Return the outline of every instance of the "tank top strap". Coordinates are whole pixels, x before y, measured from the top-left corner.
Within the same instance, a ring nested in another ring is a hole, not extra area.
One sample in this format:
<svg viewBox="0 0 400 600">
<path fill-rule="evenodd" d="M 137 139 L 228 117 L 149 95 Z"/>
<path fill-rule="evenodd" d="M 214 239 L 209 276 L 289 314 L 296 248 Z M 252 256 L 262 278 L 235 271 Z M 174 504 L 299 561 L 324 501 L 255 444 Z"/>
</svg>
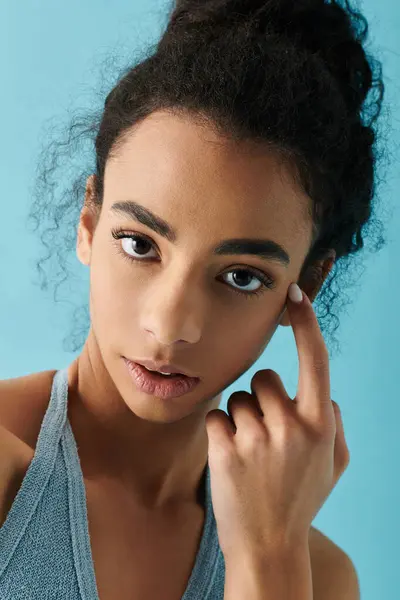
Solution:
<svg viewBox="0 0 400 600">
<path fill-rule="evenodd" d="M 62 434 L 63 434 L 67 418 L 68 398 L 68 367 L 57 371 L 53 379 L 50 400 L 45 414 L 42 423 L 37 442 L 35 455 L 46 455 L 50 446 L 55 454 Z"/>
<path fill-rule="evenodd" d="M 53 379 L 50 400 L 41 427 L 37 441 L 34 456 L 27 470 L 24 478 L 5 521 L 0 531 L 0 577 L 15 549 L 18 545 L 36 510 L 53 470 L 58 451 L 60 439 L 62 435 L 67 416 L 68 382 L 68 367 L 56 372 Z"/>
</svg>

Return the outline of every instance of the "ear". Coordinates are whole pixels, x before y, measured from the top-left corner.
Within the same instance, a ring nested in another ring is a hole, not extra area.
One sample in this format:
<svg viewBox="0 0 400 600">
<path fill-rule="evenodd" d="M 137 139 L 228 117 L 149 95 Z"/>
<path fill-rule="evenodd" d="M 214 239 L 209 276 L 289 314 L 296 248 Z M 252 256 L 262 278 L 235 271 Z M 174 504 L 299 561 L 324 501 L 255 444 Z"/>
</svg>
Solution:
<svg viewBox="0 0 400 600">
<path fill-rule="evenodd" d="M 334 264 L 336 256 L 336 252 L 333 249 L 329 251 L 328 256 L 321 260 L 312 263 L 307 270 L 298 283 L 303 292 L 307 294 L 311 302 L 313 302 L 320 290 L 325 280 L 332 268 Z M 288 310 L 287 312 L 286 307 L 278 324 L 282 326 L 290 326 L 290 320 Z"/>
<path fill-rule="evenodd" d="M 77 234 L 77 239 L 76 250 L 78 258 L 82 264 L 87 265 L 91 264 L 90 263 L 93 237 L 99 217 L 99 210 L 95 205 L 93 200 L 95 196 L 94 185 L 95 177 L 97 177 L 93 174 L 87 178 L 85 198 L 83 207 L 81 211 Z"/>
</svg>

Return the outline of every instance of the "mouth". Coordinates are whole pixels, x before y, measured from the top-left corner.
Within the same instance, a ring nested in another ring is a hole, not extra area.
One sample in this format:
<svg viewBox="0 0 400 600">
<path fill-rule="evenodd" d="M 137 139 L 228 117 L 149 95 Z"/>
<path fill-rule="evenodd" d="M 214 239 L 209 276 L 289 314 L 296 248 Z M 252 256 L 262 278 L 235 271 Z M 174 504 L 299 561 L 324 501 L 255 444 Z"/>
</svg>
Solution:
<svg viewBox="0 0 400 600">
<path fill-rule="evenodd" d="M 200 379 L 186 370 L 182 367 L 178 365 L 171 363 L 163 363 L 145 359 L 127 359 L 132 363 L 140 365 L 146 369 L 150 372 L 158 373 L 162 375 L 169 376 L 174 376 L 174 375 L 187 377 L 196 379 Z"/>
<path fill-rule="evenodd" d="M 137 362 L 131 361 L 123 357 L 132 379 L 138 389 L 150 395 L 165 399 L 176 398 L 193 390 L 199 383 L 201 379 L 186 376 L 183 374 L 168 374 L 164 375 L 158 372 L 153 372 L 149 370 L 144 366 Z"/>
<path fill-rule="evenodd" d="M 133 363 L 141 367 L 147 371 L 147 372 L 155 375 L 156 376 L 160 376 L 167 379 L 171 379 L 179 377 L 185 377 L 187 376 L 182 373 L 174 372 L 175 373 L 170 373 L 161 371 L 154 369 L 150 369 L 140 363 L 136 361 Z"/>
</svg>

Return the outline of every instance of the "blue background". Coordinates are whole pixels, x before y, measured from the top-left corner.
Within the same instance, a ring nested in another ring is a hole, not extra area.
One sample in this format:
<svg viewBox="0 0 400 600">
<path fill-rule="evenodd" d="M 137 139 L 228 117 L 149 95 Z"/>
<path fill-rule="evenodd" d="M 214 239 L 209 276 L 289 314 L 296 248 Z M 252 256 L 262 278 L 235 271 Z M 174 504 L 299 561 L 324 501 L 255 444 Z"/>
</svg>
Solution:
<svg viewBox="0 0 400 600">
<path fill-rule="evenodd" d="M 26 222 L 31 200 L 31 189 L 40 148 L 47 135 L 45 129 L 49 121 L 62 129 L 73 110 L 98 107 L 103 96 L 97 96 L 106 73 L 105 94 L 113 82 L 116 70 L 135 60 L 135 52 L 156 41 L 165 22 L 169 2 L 143 0 L 85 1 L 26 0 L 22 3 L 10 0 L 0 2 L 0 62 L 2 79 L 0 101 L 1 137 L 0 151 L 1 201 L 0 234 L 0 378 L 5 379 L 43 370 L 61 368 L 72 362 L 76 355 L 63 351 L 62 341 L 71 330 L 71 305 L 62 301 L 54 303 L 53 292 L 43 293 L 37 284 L 35 262 L 43 250 L 38 234 L 29 231 Z M 398 484 L 399 430 L 400 417 L 398 384 L 400 323 L 399 308 L 400 285 L 398 280 L 400 249 L 399 178 L 400 4 L 394 0 L 366 1 L 358 4 L 370 23 L 369 47 L 383 62 L 387 104 L 391 111 L 388 147 L 392 160 L 380 193 L 383 201 L 394 208 L 386 235 L 389 242 L 383 251 L 366 259 L 366 268 L 352 297 L 352 305 L 341 316 L 341 327 L 338 332 L 342 353 L 331 361 L 332 398 L 340 405 L 351 458 L 350 465 L 312 523 L 349 554 L 358 572 L 363 600 L 398 598 L 399 523 L 400 489 Z M 279 328 L 264 354 L 250 370 L 224 392 L 220 408 L 225 409 L 231 392 L 241 389 L 249 390 L 251 377 L 261 368 L 272 368 L 279 373 L 290 395 L 295 396 L 298 373 L 298 357 L 291 328 Z M 88 271 L 73 254 L 71 268 L 84 282 L 81 295 L 73 298 L 74 305 L 85 302 Z M 116 54 L 116 61 L 107 61 Z"/>
</svg>

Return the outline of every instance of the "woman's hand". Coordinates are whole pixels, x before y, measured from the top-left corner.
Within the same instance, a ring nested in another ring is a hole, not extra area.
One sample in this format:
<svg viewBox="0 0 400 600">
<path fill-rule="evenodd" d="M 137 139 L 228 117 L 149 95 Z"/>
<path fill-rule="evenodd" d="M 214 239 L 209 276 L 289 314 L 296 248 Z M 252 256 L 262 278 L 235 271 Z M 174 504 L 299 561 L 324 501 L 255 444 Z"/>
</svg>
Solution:
<svg viewBox="0 0 400 600">
<path fill-rule="evenodd" d="M 349 463 L 349 452 L 345 439 L 339 407 L 330 397 L 330 386 L 328 352 L 310 300 L 305 293 L 298 305 L 288 298 L 287 305 L 299 356 L 299 382 L 295 400 L 289 397 L 277 373 L 269 369 L 258 371 L 251 380 L 251 394 L 244 391 L 234 392 L 228 400 L 228 415 L 220 409 L 215 409 L 206 414 L 206 425 L 209 443 L 209 461 L 212 499 L 220 546 L 225 558 L 251 556 L 266 556 L 276 551 L 308 547 L 308 534 L 312 521 Z"/>
</svg>

